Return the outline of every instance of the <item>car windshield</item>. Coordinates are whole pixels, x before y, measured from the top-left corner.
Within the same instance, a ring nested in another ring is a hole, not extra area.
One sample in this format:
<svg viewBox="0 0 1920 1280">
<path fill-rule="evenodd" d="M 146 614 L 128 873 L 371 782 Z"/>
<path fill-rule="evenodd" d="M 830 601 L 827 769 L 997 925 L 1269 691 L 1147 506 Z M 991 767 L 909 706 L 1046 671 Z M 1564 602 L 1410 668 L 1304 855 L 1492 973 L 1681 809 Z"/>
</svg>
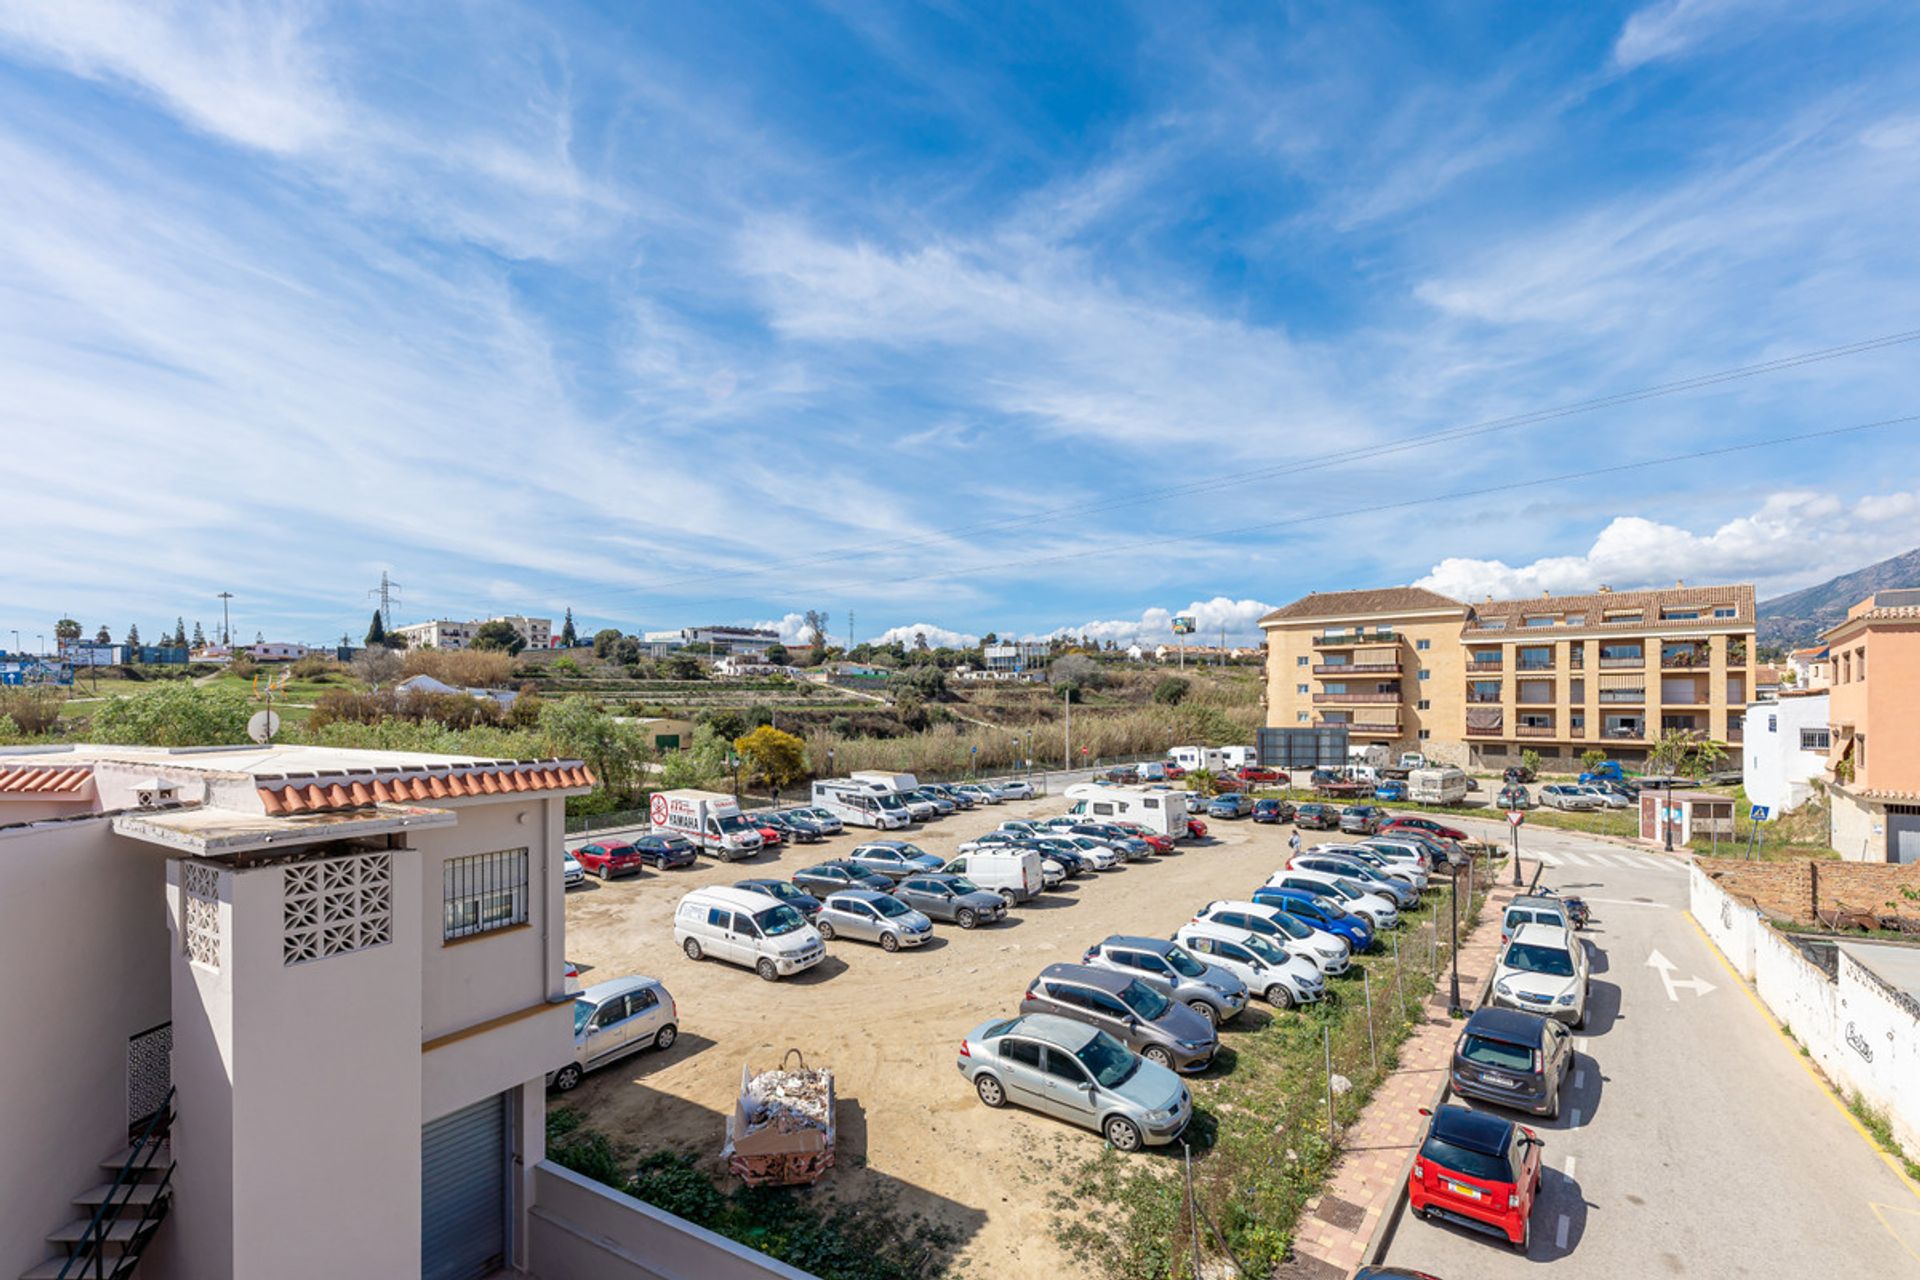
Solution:
<svg viewBox="0 0 1920 1280">
<path fill-rule="evenodd" d="M 1352 879 L 1343 878 L 1338 881 L 1339 885 L 1348 892 L 1351 897 L 1356 898 L 1370 891 L 1365 885 Z"/>
<path fill-rule="evenodd" d="M 1207 967 L 1178 945 L 1169 948 L 1164 957 L 1174 971 L 1184 977 L 1195 978 L 1202 976 Z"/>
<path fill-rule="evenodd" d="M 778 937 L 805 927 L 805 920 L 794 908 L 783 903 L 756 913 L 751 917 L 766 937 Z"/>
<path fill-rule="evenodd" d="M 1290 959 L 1289 954 L 1270 940 L 1257 934 L 1251 934 L 1237 943 L 1267 964 L 1276 967 L 1284 967 Z"/>
<path fill-rule="evenodd" d="M 877 807 L 891 811 L 899 811 L 905 807 L 902 801 L 895 793 L 882 793 L 874 796 Z"/>
<path fill-rule="evenodd" d="M 898 846 L 898 852 L 903 856 L 909 858 L 922 858 L 926 857 L 925 851 L 918 846 L 910 843 L 903 843 Z"/>
<path fill-rule="evenodd" d="M 957 894 L 968 894 L 980 892 L 979 886 L 963 877 L 956 877 L 948 882 L 952 891 Z"/>
<path fill-rule="evenodd" d="M 1534 1051 L 1526 1046 L 1473 1034 L 1464 1036 L 1459 1055 L 1465 1060 L 1479 1066 L 1515 1072 L 1531 1072 L 1534 1068 Z"/>
<path fill-rule="evenodd" d="M 595 1011 L 595 1004 L 583 999 L 576 999 L 574 1007 L 574 1028 L 577 1035 L 584 1031 Z"/>
<path fill-rule="evenodd" d="M 766 881 L 753 886 L 759 890 L 784 901 L 792 901 L 802 896 L 802 891 L 791 885 L 781 881 Z"/>
<path fill-rule="evenodd" d="M 1138 980 L 1133 980 L 1119 994 L 1122 1001 L 1137 1014 L 1149 1020 L 1159 1020 L 1172 1006 L 1172 1001 Z"/>
<path fill-rule="evenodd" d="M 1509 967 L 1524 972 L 1556 977 L 1571 977 L 1574 973 L 1572 956 L 1566 950 L 1557 947 L 1516 943 L 1509 947 L 1504 963 Z"/>
<path fill-rule="evenodd" d="M 719 821 L 720 830 L 728 833 L 757 829 L 742 815 L 734 814 L 721 817 Z"/>
<path fill-rule="evenodd" d="M 883 895 L 870 903 L 883 917 L 894 918 L 910 913 L 911 909 L 897 899 Z"/>
<path fill-rule="evenodd" d="M 1138 1059 L 1116 1039 L 1104 1032 L 1098 1032 L 1092 1040 L 1077 1052 L 1076 1057 L 1102 1087 L 1113 1088 L 1123 1083 L 1137 1071 Z"/>
<path fill-rule="evenodd" d="M 1280 931 L 1297 940 L 1304 940 L 1310 937 L 1313 931 L 1310 927 L 1283 911 L 1271 917 L 1271 921 Z"/>
<path fill-rule="evenodd" d="M 1509 1183 L 1514 1179 L 1505 1155 L 1491 1155 L 1455 1145 L 1437 1137 L 1430 1136 L 1422 1146 L 1421 1156 L 1444 1172 L 1452 1172 L 1486 1182 Z"/>
</svg>

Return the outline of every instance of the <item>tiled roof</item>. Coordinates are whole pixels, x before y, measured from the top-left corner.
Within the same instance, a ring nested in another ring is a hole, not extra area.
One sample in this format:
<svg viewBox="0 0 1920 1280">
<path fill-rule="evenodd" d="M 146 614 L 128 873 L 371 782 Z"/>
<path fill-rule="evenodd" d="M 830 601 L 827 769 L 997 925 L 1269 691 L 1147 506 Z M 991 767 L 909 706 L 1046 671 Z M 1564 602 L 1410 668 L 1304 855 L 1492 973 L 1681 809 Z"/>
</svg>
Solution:
<svg viewBox="0 0 1920 1280">
<path fill-rule="evenodd" d="M 92 777 L 93 767 L 89 764 L 44 766 L 26 765 L 6 767 L 0 765 L 0 795 L 44 794 L 77 794 L 84 790 Z"/>
<path fill-rule="evenodd" d="M 1523 621 L 1527 615 L 1582 613 L 1590 619 L 1577 626 L 1553 628 L 1559 635 L 1591 630 L 1642 631 L 1656 629 L 1721 629 L 1743 623 L 1751 625 L 1755 617 L 1754 589 L 1751 584 L 1732 585 L 1615 592 L 1609 591 L 1567 596 L 1541 596 L 1517 600 L 1489 601 L 1472 604 L 1463 631 L 1497 630 L 1504 634 L 1524 630 Z M 1658 615 L 1661 608 L 1716 607 L 1732 606 L 1737 611 L 1733 619 L 1662 620 Z M 1639 622 L 1602 622 L 1605 613 L 1637 611 L 1643 615 Z M 1486 628 L 1488 619 L 1504 619 L 1504 628 Z"/>
<path fill-rule="evenodd" d="M 362 807 L 379 803 L 411 803 L 417 801 L 591 787 L 594 782 L 591 772 L 578 761 L 540 761 L 523 763 L 451 766 L 380 773 L 333 772 L 258 778 L 258 792 L 267 815 L 280 815 Z"/>
<path fill-rule="evenodd" d="M 1423 588 L 1404 586 L 1376 589 L 1313 593 L 1269 613 L 1260 619 L 1261 624 L 1297 619 L 1328 618 L 1463 608 L 1462 602 Z"/>
<path fill-rule="evenodd" d="M 1853 613 L 1822 634 L 1824 639 L 1831 639 L 1854 628 L 1856 624 L 1873 621 L 1907 621 L 1920 620 L 1920 606 L 1901 606 L 1897 607 L 1872 607 Z"/>
</svg>

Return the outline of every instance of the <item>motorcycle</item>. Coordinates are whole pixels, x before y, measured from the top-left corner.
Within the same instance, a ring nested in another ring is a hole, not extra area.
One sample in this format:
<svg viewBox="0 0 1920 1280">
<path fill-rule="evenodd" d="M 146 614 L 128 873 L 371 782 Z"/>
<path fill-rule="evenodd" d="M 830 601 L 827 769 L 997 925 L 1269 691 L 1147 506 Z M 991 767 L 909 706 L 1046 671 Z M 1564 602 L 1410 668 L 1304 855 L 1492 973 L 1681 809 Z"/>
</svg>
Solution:
<svg viewBox="0 0 1920 1280">
<path fill-rule="evenodd" d="M 1568 895 L 1561 899 L 1576 930 L 1586 930 L 1590 920 L 1590 909 L 1582 897 Z"/>
</svg>

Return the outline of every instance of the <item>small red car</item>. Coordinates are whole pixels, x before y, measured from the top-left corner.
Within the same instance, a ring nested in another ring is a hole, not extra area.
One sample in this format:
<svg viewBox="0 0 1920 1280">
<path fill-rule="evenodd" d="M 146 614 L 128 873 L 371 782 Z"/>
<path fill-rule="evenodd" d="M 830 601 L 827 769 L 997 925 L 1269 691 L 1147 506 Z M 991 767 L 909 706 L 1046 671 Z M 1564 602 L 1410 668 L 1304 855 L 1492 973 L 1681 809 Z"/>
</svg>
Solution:
<svg viewBox="0 0 1920 1280">
<path fill-rule="evenodd" d="M 1170 780 L 1175 780 L 1186 777 L 1186 771 L 1184 767 L 1168 761 L 1163 767 L 1166 778 Z"/>
<path fill-rule="evenodd" d="M 583 845 L 573 851 L 573 856 L 589 872 L 597 875 L 604 880 L 619 875 L 640 873 L 643 867 L 643 857 L 629 842 L 615 840 L 602 840 Z"/>
<path fill-rule="evenodd" d="M 1197 839 L 1206 837 L 1208 833 L 1208 826 L 1202 819 L 1195 817 L 1189 817 L 1187 821 L 1187 833 L 1189 837 Z"/>
<path fill-rule="evenodd" d="M 1282 780 L 1281 774 L 1273 769 L 1259 766 L 1243 766 L 1236 771 L 1234 776 L 1243 782 L 1258 783 L 1278 782 Z"/>
<path fill-rule="evenodd" d="M 1530 1216 L 1541 1186 L 1541 1151 L 1545 1144 L 1532 1129 L 1495 1115 L 1453 1105 L 1442 1105 L 1436 1110 L 1421 1109 L 1430 1118 L 1427 1135 L 1412 1166 L 1408 1188 L 1410 1207 L 1421 1218 L 1435 1218 L 1502 1236 L 1524 1254 L 1531 1241 Z"/>
<path fill-rule="evenodd" d="M 755 826 L 761 836 L 763 849 L 772 848 L 783 844 L 783 833 L 773 826 Z"/>
<path fill-rule="evenodd" d="M 1115 822 L 1110 824 L 1147 843 L 1156 854 L 1170 853 L 1174 848 L 1174 841 L 1171 837 L 1154 832 L 1139 823 L 1129 822 Z"/>
<path fill-rule="evenodd" d="M 1424 817 L 1404 815 L 1397 815 L 1382 830 L 1386 832 L 1398 829 L 1409 829 L 1457 841 L 1467 840 L 1467 833 L 1460 829 L 1452 827 Z"/>
</svg>

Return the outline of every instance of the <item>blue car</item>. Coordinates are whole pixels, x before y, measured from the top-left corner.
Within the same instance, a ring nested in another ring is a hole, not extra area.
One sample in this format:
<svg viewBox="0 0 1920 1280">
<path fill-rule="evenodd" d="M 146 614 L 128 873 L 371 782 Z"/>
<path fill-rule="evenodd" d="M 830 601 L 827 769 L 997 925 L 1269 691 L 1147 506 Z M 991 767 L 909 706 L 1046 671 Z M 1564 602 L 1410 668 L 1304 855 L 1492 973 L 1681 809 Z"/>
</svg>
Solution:
<svg viewBox="0 0 1920 1280">
<path fill-rule="evenodd" d="M 1217 796 L 1208 804 L 1207 817 L 1236 819 L 1248 816 L 1252 812 L 1253 804 L 1252 800 L 1244 794 L 1232 793 Z"/>
<path fill-rule="evenodd" d="M 1406 786 L 1403 782 L 1396 780 L 1385 780 L 1376 785 L 1374 797 L 1378 801 L 1404 803 L 1407 799 L 1407 791 Z"/>
<path fill-rule="evenodd" d="M 1261 905 L 1277 907 L 1305 922 L 1335 935 L 1348 942 L 1355 954 L 1370 950 L 1374 940 L 1374 930 L 1368 921 L 1321 896 L 1294 889 L 1263 886 L 1254 892 L 1252 900 Z"/>
</svg>

